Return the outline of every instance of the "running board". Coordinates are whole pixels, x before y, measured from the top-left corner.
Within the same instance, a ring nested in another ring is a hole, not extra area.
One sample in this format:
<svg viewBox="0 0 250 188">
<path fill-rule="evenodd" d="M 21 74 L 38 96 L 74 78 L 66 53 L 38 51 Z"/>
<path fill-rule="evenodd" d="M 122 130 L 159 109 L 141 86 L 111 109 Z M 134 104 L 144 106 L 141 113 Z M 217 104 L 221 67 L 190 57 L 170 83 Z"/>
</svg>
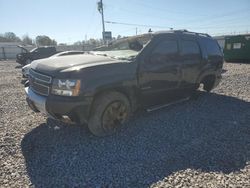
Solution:
<svg viewBox="0 0 250 188">
<path fill-rule="evenodd" d="M 150 108 L 149 108 L 145 111 L 150 112 L 157 110 L 170 106 L 176 104 L 186 101 L 190 99 L 190 97 L 186 97 L 188 98 L 184 98 L 173 102 L 161 105 L 154 106 Z"/>
</svg>

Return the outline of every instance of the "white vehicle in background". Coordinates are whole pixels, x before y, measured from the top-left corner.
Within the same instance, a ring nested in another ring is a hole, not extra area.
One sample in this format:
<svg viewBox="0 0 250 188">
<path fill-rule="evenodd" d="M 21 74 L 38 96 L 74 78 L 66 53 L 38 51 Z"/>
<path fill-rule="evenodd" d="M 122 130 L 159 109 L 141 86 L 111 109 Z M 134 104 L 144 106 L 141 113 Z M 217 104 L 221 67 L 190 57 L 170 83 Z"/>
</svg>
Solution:
<svg viewBox="0 0 250 188">
<path fill-rule="evenodd" d="M 65 51 L 63 52 L 58 53 L 54 55 L 53 55 L 50 57 L 48 58 L 54 58 L 62 56 L 73 55 L 77 55 L 86 53 L 83 51 Z M 29 74 L 30 67 L 32 62 L 31 63 L 26 65 L 23 67 L 22 66 L 22 70 L 23 78 L 27 78 Z"/>
<path fill-rule="evenodd" d="M 27 78 L 29 74 L 30 67 L 31 63 L 29 64 L 28 64 L 23 67 L 22 68 L 22 72 L 23 78 Z"/>
</svg>

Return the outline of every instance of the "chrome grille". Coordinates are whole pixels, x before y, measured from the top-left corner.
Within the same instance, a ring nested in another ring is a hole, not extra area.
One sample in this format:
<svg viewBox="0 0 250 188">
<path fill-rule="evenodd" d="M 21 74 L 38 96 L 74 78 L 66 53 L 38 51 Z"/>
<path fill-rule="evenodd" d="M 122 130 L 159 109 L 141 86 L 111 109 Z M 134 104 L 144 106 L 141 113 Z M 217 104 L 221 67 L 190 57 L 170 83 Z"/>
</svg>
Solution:
<svg viewBox="0 0 250 188">
<path fill-rule="evenodd" d="M 37 72 L 32 69 L 30 69 L 29 72 L 29 80 L 31 89 L 35 92 L 41 95 L 48 96 L 49 94 L 50 86 L 52 81 L 52 77 L 42 74 Z"/>
</svg>

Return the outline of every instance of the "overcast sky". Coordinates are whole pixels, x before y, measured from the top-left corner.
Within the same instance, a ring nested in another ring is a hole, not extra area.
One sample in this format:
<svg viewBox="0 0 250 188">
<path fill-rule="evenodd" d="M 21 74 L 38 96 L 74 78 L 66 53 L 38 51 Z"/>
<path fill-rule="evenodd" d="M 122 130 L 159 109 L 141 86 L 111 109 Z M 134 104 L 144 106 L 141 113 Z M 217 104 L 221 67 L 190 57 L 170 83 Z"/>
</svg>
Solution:
<svg viewBox="0 0 250 188">
<path fill-rule="evenodd" d="M 250 0 L 186 0 L 103 0 L 104 6 L 104 12 L 105 20 L 110 21 L 133 24 L 144 25 L 146 26 L 138 26 L 111 24 L 106 23 L 106 31 L 111 31 L 115 37 L 119 34 L 123 36 L 131 35 L 135 35 L 137 26 L 138 34 L 147 32 L 150 27 L 153 31 L 160 30 L 166 30 L 170 28 L 179 29 L 186 29 L 199 32 L 205 32 L 213 35 L 228 34 L 233 32 L 237 33 L 250 32 Z M 34 38 L 38 35 L 47 35 L 61 43 L 70 43 L 87 38 L 101 38 L 102 34 L 101 16 L 97 9 L 97 0 L 0 0 L 0 33 L 11 31 L 22 37 L 25 33 Z"/>
</svg>

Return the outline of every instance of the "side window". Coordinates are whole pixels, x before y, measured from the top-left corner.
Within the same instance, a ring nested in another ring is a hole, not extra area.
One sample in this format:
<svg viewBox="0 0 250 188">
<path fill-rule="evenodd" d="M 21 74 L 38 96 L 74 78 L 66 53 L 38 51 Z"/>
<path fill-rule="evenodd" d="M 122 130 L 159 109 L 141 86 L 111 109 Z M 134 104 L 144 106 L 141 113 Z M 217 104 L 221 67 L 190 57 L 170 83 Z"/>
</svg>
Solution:
<svg viewBox="0 0 250 188">
<path fill-rule="evenodd" d="M 41 50 L 41 54 L 44 55 L 50 54 L 51 48 L 42 48 Z"/>
<path fill-rule="evenodd" d="M 40 52 L 39 49 L 34 50 L 33 52 L 37 53 Z"/>
<path fill-rule="evenodd" d="M 197 42 L 190 40 L 182 40 L 181 45 L 182 51 L 182 55 L 185 56 L 191 56 L 200 57 L 200 49 L 198 44 L 197 43 Z"/>
<path fill-rule="evenodd" d="M 51 48 L 45 48 L 44 50 L 44 54 L 46 54 L 50 53 L 51 50 L 52 52 Z"/>
<path fill-rule="evenodd" d="M 181 54 L 184 61 L 184 62 L 188 62 L 195 63 L 195 64 L 200 62 L 201 59 L 200 48 L 197 42 L 193 40 L 182 40 L 181 43 Z"/>
<path fill-rule="evenodd" d="M 150 62 L 153 63 L 170 63 L 175 61 L 178 55 L 178 44 L 176 40 L 165 40 L 161 42 L 160 42 L 155 48 L 152 52 Z"/>
<path fill-rule="evenodd" d="M 45 54 L 45 48 L 40 48 L 39 51 L 40 56 L 41 55 Z"/>
</svg>

